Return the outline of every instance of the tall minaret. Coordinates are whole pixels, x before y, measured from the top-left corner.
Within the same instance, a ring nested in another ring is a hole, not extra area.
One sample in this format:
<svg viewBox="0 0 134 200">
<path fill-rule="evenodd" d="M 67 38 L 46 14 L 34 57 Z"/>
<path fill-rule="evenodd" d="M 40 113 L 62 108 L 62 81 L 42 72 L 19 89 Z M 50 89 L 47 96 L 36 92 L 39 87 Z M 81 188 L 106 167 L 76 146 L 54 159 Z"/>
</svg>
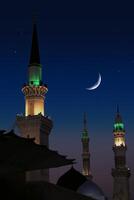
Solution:
<svg viewBox="0 0 134 200">
<path fill-rule="evenodd" d="M 115 161 L 115 167 L 116 168 L 112 169 L 113 183 L 113 200 L 130 200 L 129 193 L 129 184 L 130 170 L 126 165 L 126 152 L 127 148 L 125 138 L 125 131 L 121 116 L 119 112 L 119 108 L 117 106 L 117 113 L 115 119 L 114 127 L 113 131 L 114 137 L 114 142 L 113 149 Z"/>
<path fill-rule="evenodd" d="M 34 23 L 33 28 L 32 44 L 31 51 L 30 60 L 28 68 L 28 85 L 25 85 L 22 89 L 23 92 L 25 96 L 25 116 L 32 115 L 30 116 L 38 115 L 40 112 L 43 116 L 44 114 L 44 104 L 45 94 L 46 94 L 48 90 L 47 86 L 43 84 L 42 79 L 42 67 L 40 63 L 40 59 L 38 43 L 37 31 L 36 24 L 35 25 Z"/>
<path fill-rule="evenodd" d="M 88 134 L 87 125 L 86 115 L 84 112 L 84 119 L 83 121 L 84 125 L 84 129 L 83 129 L 81 141 L 82 141 L 82 147 L 83 151 L 82 156 L 83 164 L 83 168 L 82 172 L 84 176 L 88 178 L 92 178 L 91 172 L 90 169 L 90 159 L 89 144 L 89 138 Z"/>
<path fill-rule="evenodd" d="M 16 121 L 16 122 L 21 134 L 21 136 L 35 138 L 35 142 L 38 144 L 47 145 L 45 146 L 49 147 L 49 135 L 52 128 L 52 122 L 49 117 L 45 116 L 45 110 L 44 106 L 45 96 L 48 90 L 47 85 L 42 83 L 42 67 L 40 63 L 39 45 L 38 44 L 37 29 L 36 25 L 34 22 L 33 27 L 32 41 L 30 59 L 28 67 L 28 83 L 27 83 L 23 86 L 22 91 L 25 97 L 25 115 L 23 116 L 17 116 Z M 41 170 L 39 173 L 39 171 L 34 173 L 30 172 L 31 173 L 27 173 L 27 180 L 48 180 L 49 176 L 48 171 Z"/>
</svg>

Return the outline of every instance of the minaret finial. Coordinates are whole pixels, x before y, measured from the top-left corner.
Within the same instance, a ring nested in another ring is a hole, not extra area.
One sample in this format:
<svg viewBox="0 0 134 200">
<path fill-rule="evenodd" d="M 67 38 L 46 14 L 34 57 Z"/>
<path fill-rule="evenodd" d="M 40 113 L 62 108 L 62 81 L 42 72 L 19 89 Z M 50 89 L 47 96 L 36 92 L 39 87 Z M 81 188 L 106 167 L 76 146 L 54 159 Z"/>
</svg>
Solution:
<svg viewBox="0 0 134 200">
<path fill-rule="evenodd" d="M 88 129 L 87 128 L 87 124 L 86 113 L 84 111 L 84 121 L 83 119 L 84 125 L 84 130 Z"/>
<path fill-rule="evenodd" d="M 33 24 L 37 24 L 38 14 L 36 11 L 34 11 L 32 16 L 32 20 Z"/>
<path fill-rule="evenodd" d="M 122 118 L 120 114 L 119 107 L 118 103 L 117 106 L 117 108 L 115 120 L 116 123 L 122 123 Z"/>
<path fill-rule="evenodd" d="M 117 104 L 117 114 L 119 114 L 119 104 Z"/>
</svg>

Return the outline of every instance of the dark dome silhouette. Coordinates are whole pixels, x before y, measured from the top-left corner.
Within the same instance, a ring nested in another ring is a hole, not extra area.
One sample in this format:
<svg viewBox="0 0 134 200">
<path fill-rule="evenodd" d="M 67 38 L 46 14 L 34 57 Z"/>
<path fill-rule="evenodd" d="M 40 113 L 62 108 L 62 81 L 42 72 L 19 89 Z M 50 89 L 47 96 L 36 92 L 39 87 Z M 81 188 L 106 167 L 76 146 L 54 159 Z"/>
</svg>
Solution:
<svg viewBox="0 0 134 200">
<path fill-rule="evenodd" d="M 77 190 L 79 187 L 81 185 L 87 180 L 86 177 L 85 177 L 79 172 L 72 167 L 70 168 L 72 169 L 70 169 L 64 174 L 60 177 L 57 183 L 57 185 L 67 188 L 72 190 L 77 191 Z"/>
<path fill-rule="evenodd" d="M 67 172 L 60 177 L 57 183 L 57 185 L 61 186 L 62 187 L 70 189 L 84 195 L 92 198 L 98 200 L 104 200 L 106 199 L 104 194 L 100 187 L 90 179 L 89 180 L 83 175 L 72 167 Z"/>
</svg>

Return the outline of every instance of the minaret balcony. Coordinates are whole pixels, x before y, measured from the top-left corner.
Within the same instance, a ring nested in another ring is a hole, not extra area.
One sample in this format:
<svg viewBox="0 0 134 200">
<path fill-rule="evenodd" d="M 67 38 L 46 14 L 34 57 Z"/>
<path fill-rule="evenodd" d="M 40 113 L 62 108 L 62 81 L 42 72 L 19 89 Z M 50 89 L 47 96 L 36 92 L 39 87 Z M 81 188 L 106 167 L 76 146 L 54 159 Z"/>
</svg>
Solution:
<svg viewBox="0 0 134 200">
<path fill-rule="evenodd" d="M 34 86 L 25 85 L 22 89 L 22 91 L 26 97 L 33 96 L 42 96 L 44 99 L 45 94 L 49 91 L 48 90 L 47 86 L 44 85 Z"/>
</svg>

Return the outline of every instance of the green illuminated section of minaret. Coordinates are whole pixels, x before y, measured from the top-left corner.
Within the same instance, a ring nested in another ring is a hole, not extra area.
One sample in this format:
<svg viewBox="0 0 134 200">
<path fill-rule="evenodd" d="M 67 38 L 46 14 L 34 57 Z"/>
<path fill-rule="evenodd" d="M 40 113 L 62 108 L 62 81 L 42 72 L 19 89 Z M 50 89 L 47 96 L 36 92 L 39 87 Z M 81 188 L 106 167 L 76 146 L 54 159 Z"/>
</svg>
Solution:
<svg viewBox="0 0 134 200">
<path fill-rule="evenodd" d="M 124 124 L 122 123 L 115 123 L 114 126 L 114 131 L 124 131 Z"/>
<path fill-rule="evenodd" d="M 87 130 L 84 130 L 82 134 L 82 138 L 84 139 L 88 139 L 89 137 L 88 138 L 88 134 Z"/>
<path fill-rule="evenodd" d="M 86 113 L 84 113 L 84 121 L 83 119 L 84 124 L 84 128 L 82 134 L 82 139 L 88 139 L 89 138 L 88 133 L 87 126 Z"/>
<path fill-rule="evenodd" d="M 35 65 L 37 66 L 30 66 L 29 69 L 29 85 L 34 86 L 39 86 L 41 84 L 42 80 L 42 70 L 40 65 Z"/>
<path fill-rule="evenodd" d="M 119 112 L 119 107 L 117 104 L 117 113 L 115 119 L 114 128 L 115 133 L 116 132 L 120 131 L 118 132 L 123 131 L 124 132 L 125 131 L 123 121 L 122 123 L 122 118 Z"/>
</svg>

